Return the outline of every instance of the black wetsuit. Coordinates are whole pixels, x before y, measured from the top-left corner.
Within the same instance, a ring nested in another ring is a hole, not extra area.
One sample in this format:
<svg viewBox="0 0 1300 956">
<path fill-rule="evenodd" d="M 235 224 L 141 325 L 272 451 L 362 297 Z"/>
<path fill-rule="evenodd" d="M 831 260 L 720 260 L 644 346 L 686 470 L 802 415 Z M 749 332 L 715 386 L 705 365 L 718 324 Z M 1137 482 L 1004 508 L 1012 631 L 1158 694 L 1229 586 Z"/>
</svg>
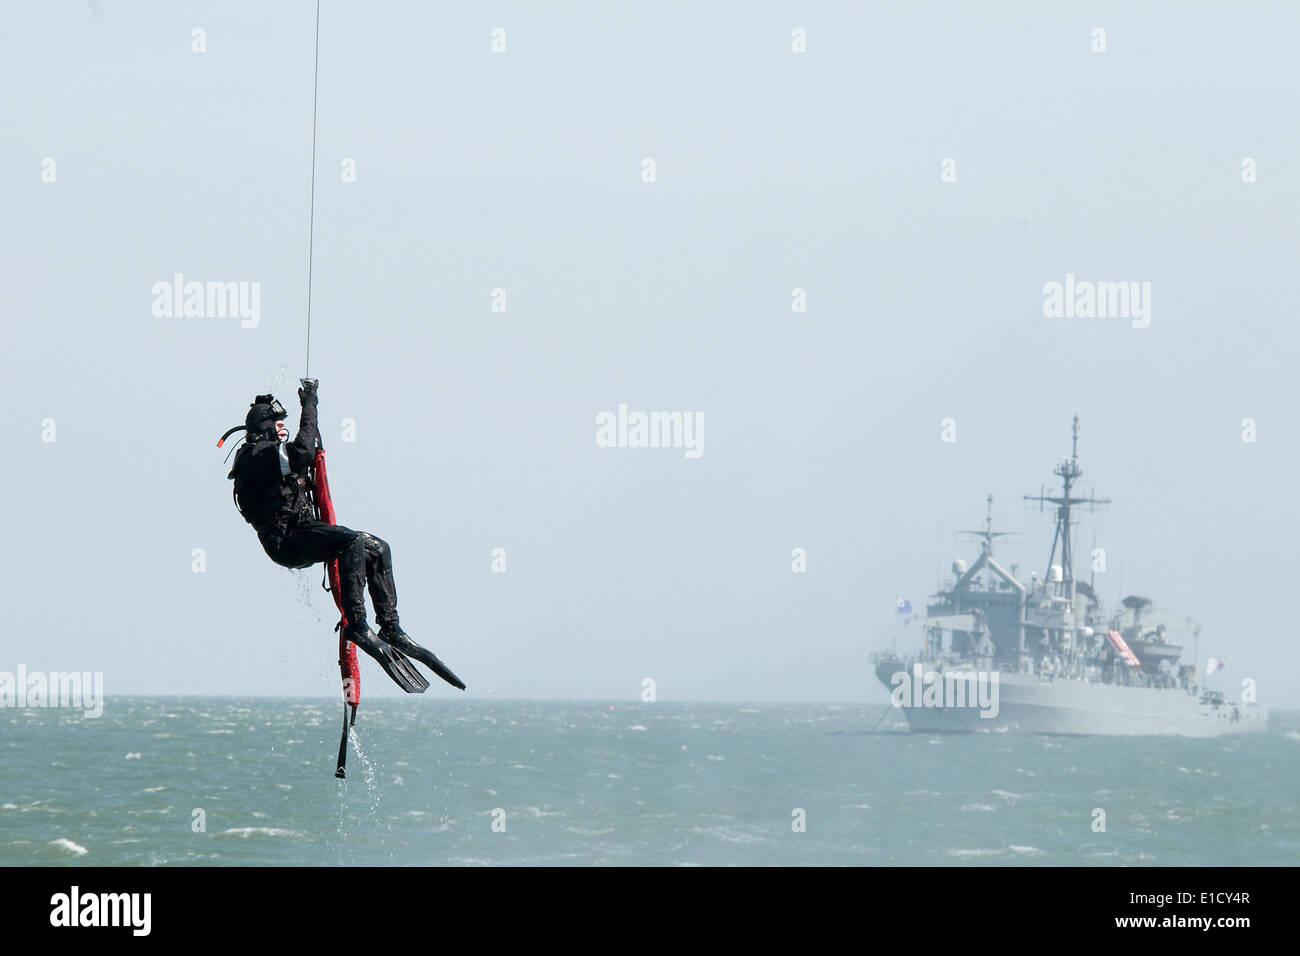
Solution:
<svg viewBox="0 0 1300 956">
<path fill-rule="evenodd" d="M 312 390 L 303 393 L 299 430 L 293 441 L 282 444 L 275 438 L 250 439 L 238 450 L 228 477 L 233 479 L 236 502 L 242 515 L 255 529 L 267 556 L 284 567 L 298 569 L 338 557 L 343 608 L 350 624 L 365 622 L 364 588 L 368 583 L 378 625 L 399 626 L 390 545 L 374 535 L 315 520 L 305 479 L 318 443 L 317 396 Z"/>
</svg>

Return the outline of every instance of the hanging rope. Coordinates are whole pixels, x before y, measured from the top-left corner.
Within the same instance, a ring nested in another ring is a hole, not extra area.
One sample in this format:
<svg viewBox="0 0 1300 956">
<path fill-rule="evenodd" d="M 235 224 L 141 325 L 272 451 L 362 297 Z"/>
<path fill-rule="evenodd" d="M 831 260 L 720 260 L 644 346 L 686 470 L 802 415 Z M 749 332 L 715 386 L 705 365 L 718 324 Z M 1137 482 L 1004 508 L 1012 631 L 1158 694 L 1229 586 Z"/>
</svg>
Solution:
<svg viewBox="0 0 1300 956">
<path fill-rule="evenodd" d="M 315 51 L 313 97 L 313 122 L 309 240 L 308 283 L 307 298 L 307 339 L 304 378 L 309 377 L 310 363 L 312 271 L 314 238 L 314 190 L 316 159 L 317 114 L 319 46 L 320 1 L 316 1 Z"/>
</svg>

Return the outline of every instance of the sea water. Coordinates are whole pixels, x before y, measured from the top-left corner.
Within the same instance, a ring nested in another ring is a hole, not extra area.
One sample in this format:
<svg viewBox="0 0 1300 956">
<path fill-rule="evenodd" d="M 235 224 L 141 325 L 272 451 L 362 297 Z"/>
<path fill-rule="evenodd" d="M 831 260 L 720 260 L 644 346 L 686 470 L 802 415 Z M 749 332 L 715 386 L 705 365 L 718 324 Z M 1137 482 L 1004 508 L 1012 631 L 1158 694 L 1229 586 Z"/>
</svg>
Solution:
<svg viewBox="0 0 1300 956">
<path fill-rule="evenodd" d="M 950 736 L 910 735 L 894 713 L 863 705 L 726 704 L 393 699 L 364 700 L 349 746 L 347 779 L 334 778 L 343 704 L 309 699 L 109 698 L 98 720 L 56 709 L 0 709 L 0 865 L 827 865 L 1296 865 L 1300 857 L 1300 713 L 1275 714 L 1269 734 L 1220 738 L 1051 738 L 1002 733 Z"/>
</svg>

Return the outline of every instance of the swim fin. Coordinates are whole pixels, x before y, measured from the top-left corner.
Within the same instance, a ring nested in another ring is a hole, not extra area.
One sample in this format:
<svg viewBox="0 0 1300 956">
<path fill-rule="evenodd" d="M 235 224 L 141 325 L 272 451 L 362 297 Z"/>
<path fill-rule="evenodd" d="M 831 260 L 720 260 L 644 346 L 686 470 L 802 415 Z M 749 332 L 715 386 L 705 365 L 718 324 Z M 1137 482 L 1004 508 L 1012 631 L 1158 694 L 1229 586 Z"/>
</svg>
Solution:
<svg viewBox="0 0 1300 956">
<path fill-rule="evenodd" d="M 409 636 L 398 627 L 388 626 L 381 628 L 379 637 L 394 649 L 422 663 L 445 681 L 460 690 L 466 690 L 466 685 L 457 676 L 430 651 L 414 642 Z"/>
<path fill-rule="evenodd" d="M 359 629 L 349 629 L 346 637 L 377 662 L 394 682 L 407 693 L 422 693 L 429 687 L 429 683 L 402 652 L 392 647 L 367 628 L 363 631 Z"/>
</svg>

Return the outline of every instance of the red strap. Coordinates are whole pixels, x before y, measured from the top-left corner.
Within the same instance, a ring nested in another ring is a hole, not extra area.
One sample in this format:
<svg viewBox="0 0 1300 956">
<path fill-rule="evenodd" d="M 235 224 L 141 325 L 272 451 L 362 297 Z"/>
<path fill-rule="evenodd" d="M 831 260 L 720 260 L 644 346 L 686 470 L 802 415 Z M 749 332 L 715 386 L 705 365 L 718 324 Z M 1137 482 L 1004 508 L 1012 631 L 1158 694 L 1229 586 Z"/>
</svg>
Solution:
<svg viewBox="0 0 1300 956">
<path fill-rule="evenodd" d="M 328 561 L 326 566 L 331 591 L 341 616 L 339 632 L 339 663 L 345 698 L 349 705 L 356 706 L 360 700 L 360 673 L 355 645 L 346 639 L 344 633 L 348 623 L 343 610 L 338 561 L 336 557 Z M 314 494 L 321 521 L 332 525 L 337 523 L 329 488 L 323 449 L 317 448 L 313 466 L 315 478 Z"/>
</svg>

